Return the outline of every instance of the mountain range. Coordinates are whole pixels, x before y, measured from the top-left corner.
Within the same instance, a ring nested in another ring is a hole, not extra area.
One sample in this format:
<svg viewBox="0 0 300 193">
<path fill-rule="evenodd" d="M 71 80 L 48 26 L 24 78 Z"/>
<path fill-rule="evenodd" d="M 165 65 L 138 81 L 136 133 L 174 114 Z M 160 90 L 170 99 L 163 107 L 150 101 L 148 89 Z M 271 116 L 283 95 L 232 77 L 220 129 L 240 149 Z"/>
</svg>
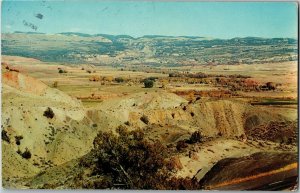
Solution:
<svg viewBox="0 0 300 193">
<path fill-rule="evenodd" d="M 147 65 L 159 67 L 162 66 L 184 66 L 229 64 L 237 64 L 244 63 L 246 64 L 291 61 L 297 60 L 297 40 L 290 38 L 268 38 L 252 37 L 225 39 L 210 38 L 191 36 L 175 36 L 147 35 L 135 38 L 128 35 L 119 35 L 97 34 L 93 35 L 81 33 L 70 32 L 66 32 L 55 34 L 49 34 L 29 32 L 2 33 L 2 55 L 14 55 L 34 58 L 48 62 L 79 63 L 89 63 L 97 65 Z"/>
</svg>

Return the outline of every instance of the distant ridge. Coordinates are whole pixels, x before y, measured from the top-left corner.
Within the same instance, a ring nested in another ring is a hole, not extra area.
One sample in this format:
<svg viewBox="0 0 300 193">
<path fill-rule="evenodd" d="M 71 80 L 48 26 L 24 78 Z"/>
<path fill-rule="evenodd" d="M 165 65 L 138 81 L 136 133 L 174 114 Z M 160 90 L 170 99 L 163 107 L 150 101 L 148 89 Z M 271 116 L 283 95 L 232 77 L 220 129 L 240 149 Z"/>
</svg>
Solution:
<svg viewBox="0 0 300 193">
<path fill-rule="evenodd" d="M 54 33 L 63 35 L 70 36 L 74 35 L 82 37 L 97 37 L 101 36 L 108 39 L 113 40 L 111 41 L 116 40 L 121 38 L 125 38 L 135 40 L 142 38 L 179 38 L 198 39 L 202 39 L 207 40 L 204 38 L 208 38 L 211 40 L 287 40 L 291 41 L 297 40 L 296 38 L 282 37 L 272 37 L 274 38 L 258 37 L 250 36 L 244 37 L 224 38 L 209 37 L 199 36 L 195 36 L 181 35 L 177 36 L 169 35 L 144 35 L 136 38 L 129 35 L 123 34 L 116 35 L 106 34 L 91 34 L 76 32 L 63 32 L 59 33 Z M 9 34 L 43 34 L 47 35 L 47 33 L 37 32 L 29 32 L 17 31 L 13 31 L 15 32 Z M 2 33 L 5 34 L 7 33 Z"/>
<path fill-rule="evenodd" d="M 46 33 L 36 32 L 24 32 L 20 31 L 16 31 L 12 33 L 26 34 L 44 34 Z"/>
<path fill-rule="evenodd" d="M 116 35 L 102 34 L 96 34 L 93 36 L 101 36 L 106 38 L 112 40 L 112 41 L 120 38 L 135 39 L 137 39 L 133 37 L 128 35 Z"/>
<path fill-rule="evenodd" d="M 199 36 L 175 36 L 161 35 L 145 35 L 139 38 L 180 38 L 178 37 L 185 38 L 194 39 L 201 38 L 205 38 L 207 37 Z"/>
<path fill-rule="evenodd" d="M 84 62 L 96 65 L 113 65 L 117 66 L 123 64 L 133 65 L 168 66 L 212 65 L 229 64 L 227 65 L 262 63 L 293 61 L 298 59 L 297 39 L 288 38 L 237 37 L 229 39 L 220 39 L 211 37 L 181 36 L 147 35 L 137 38 L 127 35 L 94 34 L 90 34 L 74 32 L 64 32 L 56 34 L 47 34 L 32 32 L 17 32 L 13 33 L 2 33 L 2 54 L 34 58 L 44 61 L 51 62 L 78 63 Z"/>
<path fill-rule="evenodd" d="M 61 32 L 63 33 L 59 33 L 57 34 L 68 35 L 75 35 L 83 37 L 92 37 L 93 35 L 88 34 L 84 33 L 74 32 Z"/>
</svg>

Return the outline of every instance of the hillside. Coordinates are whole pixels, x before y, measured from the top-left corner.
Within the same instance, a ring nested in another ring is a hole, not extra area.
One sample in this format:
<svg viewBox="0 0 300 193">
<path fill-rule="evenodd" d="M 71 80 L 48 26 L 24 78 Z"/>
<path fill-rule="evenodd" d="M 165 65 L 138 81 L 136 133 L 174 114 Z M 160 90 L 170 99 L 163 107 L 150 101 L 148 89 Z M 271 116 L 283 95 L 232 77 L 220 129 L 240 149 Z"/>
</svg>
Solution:
<svg viewBox="0 0 300 193">
<path fill-rule="evenodd" d="M 217 161 L 227 157 L 238 157 L 261 151 L 274 151 L 271 149 L 278 147 L 275 143 L 268 143 L 267 149 L 256 146 L 260 143 L 253 135 L 253 141 L 248 143 L 241 142 L 245 139 L 245 127 L 249 130 L 257 126 L 265 124 L 271 121 L 285 121 L 286 117 L 259 108 L 255 108 L 246 103 L 230 100 L 213 100 L 205 99 L 189 103 L 184 99 L 174 94 L 163 91 L 159 92 L 142 92 L 115 99 L 109 99 L 93 107 L 85 109 L 79 101 L 54 88 L 50 88 L 42 82 L 27 75 L 3 69 L 2 80 L 2 97 L 3 101 L 2 106 L 2 150 L 3 156 L 2 163 L 4 187 L 28 188 L 28 179 L 33 179 L 31 187 L 46 187 L 50 175 L 55 187 L 59 185 L 59 179 L 64 178 L 71 172 L 76 177 L 82 169 L 74 159 L 79 158 L 85 159 L 86 154 L 90 152 L 93 146 L 93 140 L 99 131 L 114 131 L 120 125 L 129 129 L 141 129 L 145 131 L 146 138 L 150 140 L 158 139 L 164 144 L 173 146 L 181 140 L 187 140 L 193 132 L 200 131 L 204 139 L 204 143 L 189 147 L 183 151 L 176 153 L 182 166 L 176 175 L 186 177 L 192 177 L 196 175 L 199 180 Z M 74 182 L 68 178 L 68 183 L 64 184 L 64 188 L 74 186 Z M 44 115 L 48 107 L 53 111 L 53 117 Z M 280 147 L 281 150 L 293 150 L 291 146 Z M 73 167 L 77 167 L 73 172 L 69 170 Z M 30 152 L 30 157 L 24 152 Z M 189 155 L 194 152 L 192 157 Z"/>
<path fill-rule="evenodd" d="M 6 180 L 10 178 L 27 177 L 33 175 L 42 170 L 49 167 L 60 164 L 82 155 L 89 151 L 93 137 L 97 132 L 93 129 L 91 120 L 86 117 L 85 112 L 80 102 L 72 98 L 58 90 L 50 88 L 43 83 L 35 79 L 17 72 L 5 72 L 2 76 L 2 130 L 2 135 L 7 136 L 6 141 L 2 140 L 2 159 L 3 179 Z M 48 106 L 54 112 L 53 117 L 45 116 Z M 30 152 L 29 158 L 24 158 L 24 152 Z"/>
</svg>

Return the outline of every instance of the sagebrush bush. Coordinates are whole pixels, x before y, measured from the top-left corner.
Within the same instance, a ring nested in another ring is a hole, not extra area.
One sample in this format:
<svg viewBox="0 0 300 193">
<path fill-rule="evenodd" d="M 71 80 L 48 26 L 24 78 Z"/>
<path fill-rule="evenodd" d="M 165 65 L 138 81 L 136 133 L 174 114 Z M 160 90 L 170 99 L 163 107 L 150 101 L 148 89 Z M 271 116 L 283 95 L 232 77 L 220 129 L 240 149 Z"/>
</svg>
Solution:
<svg viewBox="0 0 300 193">
<path fill-rule="evenodd" d="M 19 135 L 21 136 L 15 136 L 15 139 L 16 145 L 20 145 L 21 141 L 23 138 L 23 136 Z"/>
<path fill-rule="evenodd" d="M 122 77 L 118 77 L 114 79 L 116 80 L 115 81 L 119 83 L 124 82 L 124 79 Z"/>
<path fill-rule="evenodd" d="M 178 141 L 176 145 L 176 149 L 179 151 L 187 147 L 188 146 L 184 140 L 179 140 L 181 141 Z"/>
<path fill-rule="evenodd" d="M 27 147 L 25 150 L 21 155 L 22 157 L 26 159 L 30 159 L 31 157 L 31 153 L 28 149 Z"/>
<path fill-rule="evenodd" d="M 110 132 L 100 132 L 94 140 L 93 145 L 92 156 L 91 160 L 96 160 L 96 162 L 81 160 L 81 165 L 94 171 L 91 173 L 95 176 L 107 176 L 101 180 L 92 182 L 81 180 L 84 185 L 84 188 L 111 188 L 134 189 L 158 189 L 162 190 L 167 189 L 199 189 L 198 183 L 195 179 L 187 178 L 180 178 L 172 177 L 173 166 L 175 167 L 179 163 L 171 163 L 176 159 L 168 159 L 168 153 L 167 148 L 158 141 L 150 142 L 146 140 L 144 134 L 141 130 L 129 131 L 124 127 L 118 127 L 117 132 L 118 136 Z M 94 166 L 91 165 L 95 162 Z"/>
<path fill-rule="evenodd" d="M 58 72 L 61 74 L 62 73 L 67 73 L 67 71 L 63 69 L 60 68 Z"/>
<path fill-rule="evenodd" d="M 44 116 L 51 119 L 54 117 L 54 113 L 52 109 L 49 107 L 44 111 L 43 117 Z"/>
<path fill-rule="evenodd" d="M 146 79 L 145 81 L 144 79 L 144 84 L 145 88 L 152 88 L 154 85 L 154 81 L 150 80 L 151 79 Z"/>
<path fill-rule="evenodd" d="M 9 137 L 7 133 L 7 131 L 3 130 L 1 132 L 1 136 L 2 140 L 6 141 L 6 142 L 10 143 L 10 141 Z"/>
<path fill-rule="evenodd" d="M 139 119 L 146 124 L 150 123 L 149 122 L 149 118 L 145 115 L 144 115 Z"/>
<path fill-rule="evenodd" d="M 194 143 L 201 142 L 202 138 L 202 136 L 200 132 L 199 131 L 195 131 L 194 134 L 193 132 L 189 140 L 187 141 L 192 144 Z"/>
</svg>

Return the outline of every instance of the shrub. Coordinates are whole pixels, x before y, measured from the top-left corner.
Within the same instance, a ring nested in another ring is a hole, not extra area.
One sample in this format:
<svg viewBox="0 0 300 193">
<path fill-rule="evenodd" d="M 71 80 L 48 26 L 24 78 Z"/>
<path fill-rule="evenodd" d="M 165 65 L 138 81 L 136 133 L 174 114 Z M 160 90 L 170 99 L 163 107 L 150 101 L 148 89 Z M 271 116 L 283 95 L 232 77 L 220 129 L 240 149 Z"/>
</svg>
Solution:
<svg viewBox="0 0 300 193">
<path fill-rule="evenodd" d="M 21 141 L 23 138 L 23 136 L 15 136 L 16 145 L 20 145 Z"/>
<path fill-rule="evenodd" d="M 155 83 L 151 80 L 147 79 L 144 81 L 144 84 L 145 88 L 152 88 L 154 84 Z"/>
<path fill-rule="evenodd" d="M 21 155 L 22 157 L 26 159 L 30 159 L 31 157 L 31 153 L 28 149 L 27 147 L 25 150 Z"/>
<path fill-rule="evenodd" d="M 119 184 L 121 183 L 126 185 L 126 188 L 132 189 L 141 188 L 146 188 L 147 186 L 145 183 L 146 179 L 152 181 L 158 174 L 158 170 L 162 169 L 164 165 L 164 158 L 165 150 L 160 142 L 154 143 L 156 144 L 151 144 L 143 140 L 143 134 L 140 130 L 129 132 L 121 127 L 117 130 L 119 137 L 114 136 L 112 133 L 104 133 L 100 132 L 95 139 L 93 144 L 96 151 L 96 154 L 99 160 L 97 164 L 97 170 L 102 173 L 114 176 L 113 181 Z M 151 184 L 151 186 L 155 186 L 155 184 Z"/>
<path fill-rule="evenodd" d="M 188 146 L 185 141 L 181 140 L 177 142 L 176 149 L 179 151 L 187 147 Z"/>
<path fill-rule="evenodd" d="M 200 132 L 199 131 L 195 131 L 194 134 L 193 132 L 189 140 L 187 141 L 192 144 L 194 143 L 201 142 L 202 138 L 202 136 Z"/>
<path fill-rule="evenodd" d="M 43 117 L 44 116 L 51 119 L 54 117 L 54 113 L 52 109 L 49 107 L 44 111 Z"/>
<path fill-rule="evenodd" d="M 67 71 L 60 68 L 59 67 L 59 71 L 57 72 L 62 73 L 67 73 Z"/>
<path fill-rule="evenodd" d="M 276 89 L 276 85 L 272 82 L 268 82 L 267 81 L 266 86 L 268 89 L 269 90 L 275 90 Z"/>
<path fill-rule="evenodd" d="M 92 71 L 90 70 L 86 70 L 87 73 L 92 73 Z"/>
<path fill-rule="evenodd" d="M 6 142 L 10 143 L 10 140 L 7 134 L 7 131 L 3 130 L 1 132 L 1 136 L 2 140 L 6 141 Z"/>
<path fill-rule="evenodd" d="M 147 116 L 145 115 L 144 115 L 139 119 L 146 124 L 150 123 L 149 122 L 149 120 Z"/>
<path fill-rule="evenodd" d="M 134 189 L 158 189 L 162 190 L 169 189 L 200 189 L 196 179 L 186 178 L 169 177 L 173 175 L 171 171 L 167 166 L 173 166 L 177 164 L 168 162 L 173 159 L 167 159 L 167 148 L 158 141 L 152 142 L 147 141 L 144 137 L 144 133 L 140 130 L 130 131 L 123 127 L 117 128 L 118 137 L 111 132 L 100 132 L 94 140 L 93 144 L 94 148 L 92 151 L 92 160 L 97 160 L 96 162 L 84 163 L 85 167 L 92 169 L 92 176 L 105 176 L 106 181 L 100 180 L 96 183 L 89 183 L 90 181 L 85 182 L 82 180 L 85 188 L 111 188 Z M 91 167 L 91 163 L 94 163 L 94 167 Z M 81 179 L 80 175 L 77 179 Z"/>
<path fill-rule="evenodd" d="M 175 117 L 175 113 L 172 113 L 171 115 L 174 120 Z"/>
<path fill-rule="evenodd" d="M 169 73 L 169 77 L 176 77 L 176 74 L 174 73 Z"/>
<path fill-rule="evenodd" d="M 122 77 L 118 77 L 114 79 L 116 80 L 115 81 L 119 83 L 124 82 L 124 79 Z"/>
</svg>

